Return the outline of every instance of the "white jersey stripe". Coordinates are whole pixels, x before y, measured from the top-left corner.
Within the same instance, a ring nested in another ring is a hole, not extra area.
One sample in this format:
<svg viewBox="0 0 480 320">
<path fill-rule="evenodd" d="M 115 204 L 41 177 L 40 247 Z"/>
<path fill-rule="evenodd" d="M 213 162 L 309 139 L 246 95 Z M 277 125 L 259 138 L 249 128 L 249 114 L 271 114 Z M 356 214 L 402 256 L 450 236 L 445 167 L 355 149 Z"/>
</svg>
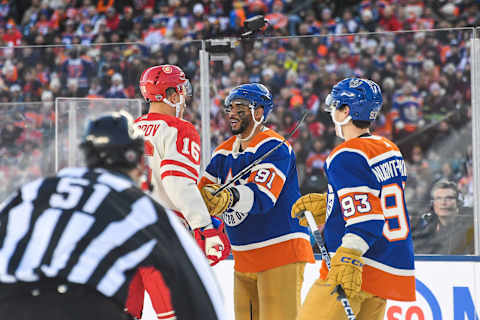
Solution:
<svg viewBox="0 0 480 320">
<path fill-rule="evenodd" d="M 231 154 L 232 152 L 228 150 L 222 149 L 218 149 L 220 150 L 217 150 L 213 153 L 212 158 L 212 160 L 215 156 L 220 155 L 227 156 Z"/>
<path fill-rule="evenodd" d="M 31 220 L 31 216 L 33 209 L 33 205 L 29 202 L 22 202 L 21 204 L 15 207 L 10 210 L 7 228 L 7 233 L 4 239 L 3 247 L 0 250 L 0 280 L 3 282 L 15 282 L 15 277 L 7 275 L 8 264 L 16 248 L 18 243 L 26 234 L 29 228 L 29 224 Z"/>
<path fill-rule="evenodd" d="M 276 141 L 280 144 L 283 140 L 281 138 L 275 137 L 270 137 L 263 139 L 261 142 L 256 145 L 252 147 L 249 147 L 244 150 L 244 152 L 249 152 L 255 154 L 257 151 L 262 145 L 271 141 Z M 286 142 L 285 141 L 284 145 L 288 147 L 289 153 L 292 151 L 291 148 L 291 146 Z"/>
<path fill-rule="evenodd" d="M 265 241 L 254 243 L 253 243 L 246 245 L 231 245 L 232 249 L 232 250 L 239 251 L 245 251 L 262 248 L 268 246 L 269 246 L 290 240 L 295 239 L 304 239 L 308 241 L 310 241 L 310 237 L 308 234 L 300 232 L 295 232 L 297 233 L 291 233 L 274 238 Z"/>
<path fill-rule="evenodd" d="M 106 273 L 97 286 L 97 290 L 109 297 L 114 295 L 116 293 L 126 280 L 125 271 L 130 270 L 141 262 L 150 254 L 158 240 L 152 239 L 135 250 L 117 259 L 110 269 Z"/>
<path fill-rule="evenodd" d="M 138 231 L 157 221 L 157 216 L 155 210 L 150 201 L 147 197 L 142 197 L 132 205 L 132 211 L 123 219 L 117 222 L 113 222 L 96 238 L 92 241 L 82 254 L 70 273 L 67 277 L 69 281 L 77 283 L 85 283 L 90 277 L 100 262 L 111 250 L 127 241 L 131 237 Z M 97 259 L 92 259 L 93 256 Z"/>
<path fill-rule="evenodd" d="M 23 186 L 20 191 L 22 198 L 24 201 L 9 211 L 9 217 L 3 244 L 3 246 L 0 250 L 0 280 L 3 282 L 15 282 L 15 277 L 7 274 L 8 265 L 12 255 L 16 249 L 18 242 L 25 236 L 28 231 L 32 213 L 34 209 L 32 202 L 37 198 L 38 191 L 44 180 L 42 179 L 38 179 L 33 182 Z"/>
<path fill-rule="evenodd" d="M 379 197 L 380 191 L 380 190 L 373 189 L 368 187 L 369 186 L 358 186 L 360 187 L 343 188 L 337 191 L 338 196 L 341 197 L 347 194 L 354 193 L 368 193 L 372 194 L 377 197 Z"/>
<path fill-rule="evenodd" d="M 283 140 L 277 137 L 268 137 L 263 140 L 258 144 L 252 147 L 249 147 L 242 151 L 242 154 L 246 153 L 250 153 L 255 154 L 260 147 L 264 144 L 271 141 L 276 141 L 280 144 L 281 144 Z M 226 156 L 231 155 L 235 157 L 235 153 L 231 150 L 221 149 L 216 149 L 214 153 L 212 157 L 212 158 L 216 156 L 218 154 Z M 290 154 L 292 152 L 292 148 L 291 145 L 286 142 L 282 144 L 284 144 L 288 149 Z"/>
<path fill-rule="evenodd" d="M 366 214 L 368 215 L 364 215 L 357 217 L 348 219 L 346 223 L 346 226 L 349 226 L 358 223 L 375 220 L 385 220 L 385 218 L 383 214 Z"/>
<path fill-rule="evenodd" d="M 257 184 L 256 185 L 260 191 L 264 193 L 270 198 L 274 205 L 275 205 L 276 201 L 277 201 L 277 197 L 268 189 L 261 185 Z"/>
<path fill-rule="evenodd" d="M 372 267 L 383 271 L 392 274 L 399 276 L 413 276 L 415 275 L 415 271 L 410 269 L 402 269 L 396 268 L 386 265 L 374 260 L 364 257 L 361 258 L 364 260 L 364 264 L 368 265 Z"/>
<path fill-rule="evenodd" d="M 204 177 L 210 181 L 212 181 L 214 183 L 219 184 L 221 180 L 216 177 L 210 174 L 206 171 L 205 171 L 203 175 Z"/>
<path fill-rule="evenodd" d="M 71 255 L 71 254 L 79 240 L 86 234 L 95 221 L 94 217 L 84 213 L 76 211 L 72 216 L 65 229 L 53 254 L 50 266 L 42 266 L 41 269 L 48 277 L 55 277 L 58 273 L 58 271 L 66 266 L 68 259 Z"/>
<path fill-rule="evenodd" d="M 342 148 L 333 154 L 329 155 L 326 161 L 327 167 L 328 168 L 330 164 L 336 156 L 342 153 L 343 152 L 349 152 L 356 153 L 362 156 L 367 161 L 370 166 L 372 166 L 377 163 L 390 158 L 395 157 L 400 157 L 401 159 L 402 155 L 401 152 L 396 150 L 387 151 L 373 158 L 369 159 L 367 155 L 363 152 L 357 149 L 347 148 Z"/>
<path fill-rule="evenodd" d="M 102 183 L 107 185 L 116 191 L 119 192 L 123 191 L 128 188 L 132 187 L 132 182 L 124 178 L 116 176 L 105 171 L 100 169 L 97 169 L 94 171 L 99 172 L 104 172 L 97 178 L 98 182 Z"/>
<path fill-rule="evenodd" d="M 390 158 L 395 157 L 401 158 L 403 159 L 401 152 L 396 150 L 390 150 L 392 151 L 385 152 L 369 160 L 368 161 L 370 166 L 372 166 L 377 163 Z"/>
<path fill-rule="evenodd" d="M 58 209 L 49 208 L 42 213 L 36 221 L 29 241 L 24 254 L 15 274 L 18 280 L 27 281 L 34 281 L 38 280 L 38 276 L 34 274 L 34 269 L 39 266 L 51 239 L 51 237 L 55 229 L 55 226 L 62 213 L 62 211 Z"/>
</svg>

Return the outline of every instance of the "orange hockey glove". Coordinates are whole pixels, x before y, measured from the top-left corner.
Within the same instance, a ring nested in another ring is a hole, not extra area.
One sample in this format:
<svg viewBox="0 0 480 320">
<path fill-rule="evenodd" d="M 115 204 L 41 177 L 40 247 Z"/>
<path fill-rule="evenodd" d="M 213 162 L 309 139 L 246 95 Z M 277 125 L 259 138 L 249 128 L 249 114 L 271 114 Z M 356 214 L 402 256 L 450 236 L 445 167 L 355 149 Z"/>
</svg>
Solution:
<svg viewBox="0 0 480 320">
<path fill-rule="evenodd" d="M 315 220 L 318 225 L 324 224 L 326 219 L 326 203 L 327 193 L 311 193 L 305 195 L 301 197 L 296 201 L 292 207 L 291 212 L 292 218 L 296 218 L 298 213 L 305 211 L 310 211 L 314 217 Z M 299 219 L 299 224 L 306 227 L 309 225 L 304 217 Z"/>
<path fill-rule="evenodd" d="M 335 286 L 339 284 L 342 286 L 348 298 L 350 298 L 361 294 L 363 263 L 361 256 L 361 251 L 343 247 L 339 247 L 336 252 L 331 261 L 331 268 L 328 273 L 327 277 L 327 281 Z"/>
</svg>

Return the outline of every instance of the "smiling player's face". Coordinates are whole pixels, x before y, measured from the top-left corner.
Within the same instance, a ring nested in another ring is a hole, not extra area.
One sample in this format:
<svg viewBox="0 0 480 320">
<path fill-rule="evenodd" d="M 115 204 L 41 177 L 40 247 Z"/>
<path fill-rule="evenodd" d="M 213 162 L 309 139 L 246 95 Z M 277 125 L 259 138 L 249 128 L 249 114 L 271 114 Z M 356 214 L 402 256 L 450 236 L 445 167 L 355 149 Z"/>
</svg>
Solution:
<svg viewBox="0 0 480 320">
<path fill-rule="evenodd" d="M 225 110 L 229 118 L 230 126 L 233 134 L 237 135 L 243 133 L 250 132 L 253 126 L 253 122 L 251 113 L 249 108 L 248 103 L 242 100 L 234 100 L 231 105 L 227 108 Z"/>
</svg>

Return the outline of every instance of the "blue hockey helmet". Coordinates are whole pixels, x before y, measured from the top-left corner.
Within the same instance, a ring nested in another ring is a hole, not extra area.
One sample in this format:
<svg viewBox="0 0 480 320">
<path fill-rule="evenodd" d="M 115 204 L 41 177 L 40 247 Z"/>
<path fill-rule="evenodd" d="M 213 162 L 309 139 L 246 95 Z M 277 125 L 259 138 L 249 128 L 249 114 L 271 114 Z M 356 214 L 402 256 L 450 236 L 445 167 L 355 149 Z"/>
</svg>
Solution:
<svg viewBox="0 0 480 320">
<path fill-rule="evenodd" d="M 254 108 L 263 107 L 264 111 L 263 115 L 265 120 L 271 111 L 273 107 L 273 100 L 272 95 L 268 89 L 264 85 L 257 83 L 250 83 L 248 84 L 243 84 L 232 89 L 231 91 L 225 100 L 225 107 L 228 108 L 231 106 L 233 100 L 239 99 L 246 100 Z"/>
<path fill-rule="evenodd" d="M 325 101 L 328 111 L 330 112 L 343 106 L 344 105 L 348 105 L 350 109 L 350 116 L 352 120 L 371 121 L 376 119 L 381 108 L 383 100 L 380 87 L 373 81 L 359 78 L 346 78 L 335 85 Z"/>
</svg>

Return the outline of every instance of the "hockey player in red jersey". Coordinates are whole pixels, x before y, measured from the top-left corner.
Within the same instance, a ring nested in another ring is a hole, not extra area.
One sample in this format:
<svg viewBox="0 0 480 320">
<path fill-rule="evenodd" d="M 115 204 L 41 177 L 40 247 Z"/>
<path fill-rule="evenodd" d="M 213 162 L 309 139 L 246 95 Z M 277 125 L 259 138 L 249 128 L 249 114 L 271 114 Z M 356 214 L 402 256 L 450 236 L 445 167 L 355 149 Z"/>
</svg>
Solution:
<svg viewBox="0 0 480 320">
<path fill-rule="evenodd" d="M 372 135 L 369 130 L 372 121 L 376 119 L 382 104 L 382 96 L 379 86 L 371 80 L 347 78 L 335 85 L 326 100 L 328 110 L 335 125 L 337 136 L 345 140 L 331 152 L 325 163 L 325 170 L 328 180 L 328 195 L 308 194 L 298 199 L 292 208 L 292 217 L 303 211 L 311 211 L 319 224 L 325 224 L 324 231 L 325 245 L 332 257 L 330 271 L 323 262 L 320 277 L 310 289 L 297 320 L 327 320 L 346 319 L 344 308 L 332 291 L 338 284 L 342 286 L 356 315 L 358 320 L 383 320 L 387 300 L 415 301 L 414 255 L 409 218 L 405 201 L 404 190 L 407 177 L 404 160 L 398 148 L 394 143 L 383 137 Z"/>
<path fill-rule="evenodd" d="M 142 94 L 149 106 L 149 112 L 136 120 L 137 126 L 144 132 L 145 144 L 145 156 L 148 167 L 148 176 L 144 186 L 151 190 L 153 197 L 165 207 L 174 211 L 182 221 L 194 234 L 195 239 L 206 256 L 211 266 L 228 257 L 230 253 L 230 244 L 224 230 L 223 221 L 210 215 L 198 189 L 197 184 L 199 178 L 200 160 L 200 137 L 194 126 L 189 122 L 182 119 L 185 108 L 185 100 L 188 93 L 190 84 L 184 73 L 178 66 L 170 65 L 160 65 L 148 68 L 142 74 L 140 80 L 140 89 Z M 162 292 L 160 285 L 149 284 L 149 275 L 142 275 L 142 281 L 151 297 L 153 306 L 160 319 L 160 314 L 174 316 L 172 308 L 168 305 L 169 301 Z"/>
</svg>

